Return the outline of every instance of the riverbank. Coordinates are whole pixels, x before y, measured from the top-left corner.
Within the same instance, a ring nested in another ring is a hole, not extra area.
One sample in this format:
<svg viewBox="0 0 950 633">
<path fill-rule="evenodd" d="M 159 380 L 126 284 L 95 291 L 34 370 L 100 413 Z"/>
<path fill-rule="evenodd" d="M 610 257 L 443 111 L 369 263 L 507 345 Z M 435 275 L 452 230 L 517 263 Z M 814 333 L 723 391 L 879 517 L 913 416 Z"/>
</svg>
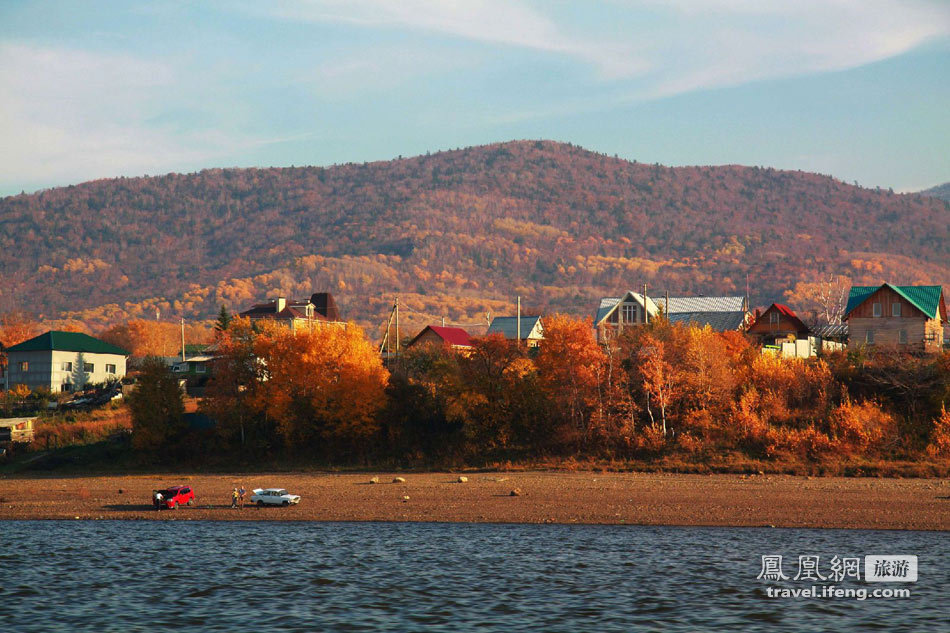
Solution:
<svg viewBox="0 0 950 633">
<path fill-rule="evenodd" d="M 399 474 L 406 482 L 392 483 L 397 474 L 378 473 L 379 484 L 369 483 L 374 474 L 294 473 L 290 474 L 78 476 L 74 477 L 10 476 L 0 479 L 0 519 L 282 520 L 313 521 L 409 521 L 752 526 L 940 530 L 950 530 L 950 479 L 813 478 L 782 475 L 701 475 L 649 473 L 539 472 L 464 473 L 468 481 L 460 484 L 456 473 Z M 299 507 L 230 509 L 230 491 L 242 485 L 249 491 L 257 487 L 282 487 L 303 497 Z M 177 484 L 191 485 L 196 492 L 197 506 L 156 513 L 150 506 L 151 490 Z"/>
</svg>

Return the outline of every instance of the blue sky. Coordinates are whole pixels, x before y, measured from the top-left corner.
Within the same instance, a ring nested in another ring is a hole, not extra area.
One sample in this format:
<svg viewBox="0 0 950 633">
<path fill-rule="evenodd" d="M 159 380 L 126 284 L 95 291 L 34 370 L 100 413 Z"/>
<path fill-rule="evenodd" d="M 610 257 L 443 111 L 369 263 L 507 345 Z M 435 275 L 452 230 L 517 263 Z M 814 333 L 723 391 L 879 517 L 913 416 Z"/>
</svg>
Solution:
<svg viewBox="0 0 950 633">
<path fill-rule="evenodd" d="M 950 7 L 947 0 L 391 0 L 83 2 L 4 2 L 0 6 L 0 196 L 107 177 L 194 171 L 205 167 L 314 165 L 379 160 L 511 139 L 542 138 L 565 141 L 625 158 L 676 165 L 733 163 L 815 171 L 865 185 L 913 191 L 950 180 Z"/>
</svg>

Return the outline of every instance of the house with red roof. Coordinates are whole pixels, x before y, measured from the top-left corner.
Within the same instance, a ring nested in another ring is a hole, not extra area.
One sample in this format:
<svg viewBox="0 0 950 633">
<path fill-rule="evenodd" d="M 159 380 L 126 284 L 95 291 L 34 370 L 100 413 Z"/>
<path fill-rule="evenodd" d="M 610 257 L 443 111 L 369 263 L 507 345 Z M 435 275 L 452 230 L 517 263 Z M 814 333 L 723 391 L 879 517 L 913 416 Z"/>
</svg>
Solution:
<svg viewBox="0 0 950 633">
<path fill-rule="evenodd" d="M 418 346 L 436 346 L 448 348 L 454 351 L 467 352 L 472 346 L 469 334 L 463 328 L 428 325 L 407 344 L 407 348 Z"/>
<path fill-rule="evenodd" d="M 779 352 L 784 356 L 809 357 L 815 355 L 817 342 L 812 335 L 810 329 L 797 315 L 792 309 L 783 304 L 773 303 L 763 312 L 757 314 L 754 320 L 747 330 L 747 334 L 758 341 L 764 349 Z"/>
</svg>

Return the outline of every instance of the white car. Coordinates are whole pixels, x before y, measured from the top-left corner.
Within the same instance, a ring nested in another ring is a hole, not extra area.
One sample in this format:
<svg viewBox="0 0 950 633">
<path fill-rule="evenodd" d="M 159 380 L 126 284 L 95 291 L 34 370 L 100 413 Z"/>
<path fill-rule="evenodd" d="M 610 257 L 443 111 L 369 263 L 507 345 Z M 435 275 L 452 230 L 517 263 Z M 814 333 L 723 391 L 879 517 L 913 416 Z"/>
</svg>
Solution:
<svg viewBox="0 0 950 633">
<path fill-rule="evenodd" d="M 293 504 L 298 504 L 301 496 L 289 494 L 285 489 L 273 488 L 268 489 L 254 489 L 250 498 L 251 503 L 255 503 L 259 506 L 272 505 L 278 505 L 287 506 Z"/>
</svg>

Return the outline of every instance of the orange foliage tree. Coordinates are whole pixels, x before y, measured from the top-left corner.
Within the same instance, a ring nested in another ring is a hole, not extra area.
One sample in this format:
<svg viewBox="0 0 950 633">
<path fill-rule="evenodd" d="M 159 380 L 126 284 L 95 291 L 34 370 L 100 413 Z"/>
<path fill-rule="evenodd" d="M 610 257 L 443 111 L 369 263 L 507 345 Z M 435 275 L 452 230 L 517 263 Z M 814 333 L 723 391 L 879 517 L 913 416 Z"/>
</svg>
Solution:
<svg viewBox="0 0 950 633">
<path fill-rule="evenodd" d="M 141 319 L 133 319 L 113 326 L 98 335 L 101 339 L 125 349 L 134 357 L 157 356 L 178 356 L 181 352 L 181 324 Z M 185 330 L 186 344 L 197 343 L 206 343 L 211 340 L 212 331 L 209 325 L 203 322 L 195 323 L 186 323 Z"/>
<path fill-rule="evenodd" d="M 252 406 L 269 418 L 275 420 L 277 433 L 289 447 L 316 449 L 323 447 L 343 449 L 363 456 L 369 440 L 379 429 L 377 414 L 385 404 L 385 391 L 388 375 L 377 352 L 366 338 L 361 328 L 352 324 L 344 326 L 330 325 L 295 332 L 280 326 L 267 324 L 254 342 L 254 355 L 262 366 L 260 380 L 253 393 Z"/>
<path fill-rule="evenodd" d="M 0 315 L 0 349 L 14 345 L 29 339 L 40 333 L 40 328 L 38 323 L 33 319 L 31 315 L 21 311 L 12 311 Z"/>
<path fill-rule="evenodd" d="M 605 377 L 607 357 L 604 351 L 594 339 L 591 319 L 580 320 L 566 315 L 554 315 L 545 319 L 545 339 L 535 360 L 542 392 L 553 405 L 553 412 L 566 420 L 572 433 L 582 438 L 582 443 L 586 445 L 590 438 L 592 416 L 603 407 L 603 396 L 602 381 Z"/>
</svg>

